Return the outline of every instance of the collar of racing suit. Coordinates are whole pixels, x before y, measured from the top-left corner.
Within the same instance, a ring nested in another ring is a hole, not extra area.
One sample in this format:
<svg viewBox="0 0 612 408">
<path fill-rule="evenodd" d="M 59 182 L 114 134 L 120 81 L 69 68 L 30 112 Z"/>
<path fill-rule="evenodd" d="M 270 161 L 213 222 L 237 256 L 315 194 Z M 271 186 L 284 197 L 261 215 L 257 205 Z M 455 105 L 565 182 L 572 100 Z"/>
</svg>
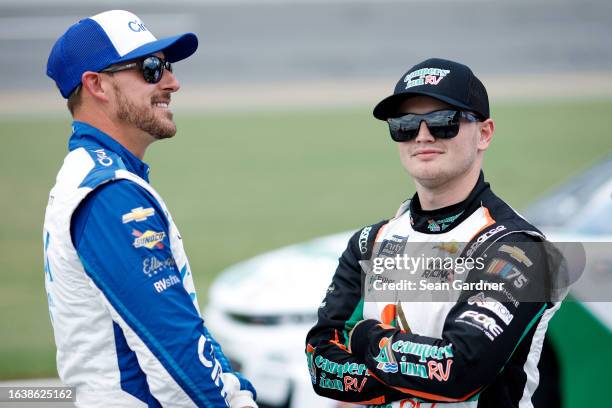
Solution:
<svg viewBox="0 0 612 408">
<path fill-rule="evenodd" d="M 466 199 L 461 202 L 439 209 L 427 211 L 422 209 L 418 196 L 416 193 L 410 201 L 409 207 L 411 219 L 412 228 L 416 231 L 428 234 L 437 234 L 447 232 L 451 230 L 469 216 L 477 209 L 481 206 L 481 198 L 483 194 L 490 189 L 489 183 L 485 182 L 482 170 L 476 184 Z"/>
<path fill-rule="evenodd" d="M 95 146 L 110 150 L 120 156 L 127 170 L 137 175 L 149 183 L 149 166 L 134 155 L 122 145 L 110 136 L 95 127 L 83 122 L 77 121 L 72 122 L 72 133 L 68 144 L 69 152 L 78 148 Z"/>
</svg>

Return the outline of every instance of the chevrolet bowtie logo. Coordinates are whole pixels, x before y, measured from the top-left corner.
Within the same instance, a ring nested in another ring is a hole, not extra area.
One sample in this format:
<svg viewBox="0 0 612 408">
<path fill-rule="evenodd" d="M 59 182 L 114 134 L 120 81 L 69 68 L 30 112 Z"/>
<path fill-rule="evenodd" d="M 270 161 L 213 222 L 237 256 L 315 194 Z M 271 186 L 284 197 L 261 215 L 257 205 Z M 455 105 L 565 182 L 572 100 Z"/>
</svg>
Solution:
<svg viewBox="0 0 612 408">
<path fill-rule="evenodd" d="M 124 224 L 133 221 L 140 222 L 145 220 L 149 217 L 155 214 L 154 208 L 148 208 L 144 209 L 140 207 L 132 209 L 129 213 L 122 215 L 122 221 Z"/>
<path fill-rule="evenodd" d="M 504 252 L 510 255 L 514 259 L 522 263 L 528 267 L 534 264 L 526 255 L 522 249 L 515 246 L 503 245 L 499 248 L 499 251 Z"/>
<path fill-rule="evenodd" d="M 449 253 L 454 254 L 458 252 L 459 248 L 459 246 L 457 242 L 453 241 L 451 242 L 443 242 L 439 244 L 434 246 L 434 248 L 437 248 L 445 251 Z"/>
</svg>

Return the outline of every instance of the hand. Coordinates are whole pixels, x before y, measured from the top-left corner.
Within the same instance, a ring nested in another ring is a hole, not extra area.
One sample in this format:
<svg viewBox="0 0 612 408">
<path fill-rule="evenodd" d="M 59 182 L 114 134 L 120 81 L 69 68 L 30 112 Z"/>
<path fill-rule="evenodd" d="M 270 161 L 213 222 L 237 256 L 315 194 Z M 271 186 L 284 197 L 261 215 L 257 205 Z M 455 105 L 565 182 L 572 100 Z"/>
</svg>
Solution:
<svg viewBox="0 0 612 408">
<path fill-rule="evenodd" d="M 379 321 L 372 319 L 366 319 L 358 322 L 349 333 L 349 338 L 348 347 L 350 352 L 357 357 L 362 356 L 366 349 L 368 344 L 368 334 L 371 328 L 381 323 Z"/>
<path fill-rule="evenodd" d="M 240 384 L 238 378 L 232 373 L 221 373 L 221 377 L 223 384 L 223 391 L 228 397 L 232 395 L 236 392 L 240 390 Z"/>
<path fill-rule="evenodd" d="M 251 392 L 247 390 L 240 390 L 229 396 L 228 401 L 230 405 L 230 408 L 258 408 L 258 406 L 254 400 Z"/>
<path fill-rule="evenodd" d="M 255 401 L 256 395 L 255 390 L 251 383 L 238 373 L 234 373 L 224 373 L 221 375 L 224 386 L 223 390 L 227 395 L 227 399 L 231 408 L 259 408 Z"/>
<path fill-rule="evenodd" d="M 237 372 L 233 372 L 233 373 L 237 378 L 239 380 L 240 386 L 240 390 L 244 391 L 245 390 L 249 391 L 253 394 L 253 399 L 256 400 L 257 399 L 257 395 L 256 391 L 254 387 L 249 380 L 244 377 L 241 373 Z"/>
</svg>

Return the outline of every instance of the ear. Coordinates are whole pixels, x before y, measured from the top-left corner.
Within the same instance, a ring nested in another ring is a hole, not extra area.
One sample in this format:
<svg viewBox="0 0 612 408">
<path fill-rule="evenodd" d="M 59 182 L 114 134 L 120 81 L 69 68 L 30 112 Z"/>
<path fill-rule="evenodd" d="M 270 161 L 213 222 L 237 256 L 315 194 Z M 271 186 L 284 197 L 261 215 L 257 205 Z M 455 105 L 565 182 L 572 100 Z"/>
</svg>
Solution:
<svg viewBox="0 0 612 408">
<path fill-rule="evenodd" d="M 87 71 L 82 74 L 81 83 L 82 81 L 82 86 L 87 92 L 93 98 L 100 101 L 107 102 L 109 101 L 109 97 L 108 92 L 109 88 L 108 85 L 102 76 L 98 73 L 90 71 Z"/>
<path fill-rule="evenodd" d="M 489 118 L 484 121 L 479 123 L 478 147 L 479 150 L 486 150 L 489 146 L 494 134 L 495 126 L 493 120 Z"/>
</svg>

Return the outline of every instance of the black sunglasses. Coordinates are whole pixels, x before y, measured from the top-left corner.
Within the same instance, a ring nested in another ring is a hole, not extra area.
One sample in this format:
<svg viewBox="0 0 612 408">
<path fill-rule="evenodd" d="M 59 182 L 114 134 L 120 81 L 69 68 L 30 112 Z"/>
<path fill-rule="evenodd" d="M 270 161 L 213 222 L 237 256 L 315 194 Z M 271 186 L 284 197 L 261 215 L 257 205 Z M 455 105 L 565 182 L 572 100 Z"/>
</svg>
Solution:
<svg viewBox="0 0 612 408">
<path fill-rule="evenodd" d="M 112 73 L 137 68 L 141 70 L 144 80 L 148 83 L 154 84 L 159 82 L 163 75 L 165 69 L 170 72 L 174 72 L 171 63 L 156 56 L 149 56 L 141 60 L 131 62 L 121 65 L 114 65 L 104 69 L 99 72 Z"/>
<path fill-rule="evenodd" d="M 414 139 L 418 134 L 421 122 L 425 121 L 431 135 L 436 138 L 445 139 L 449 139 L 457 136 L 460 124 L 460 118 L 464 118 L 470 122 L 476 122 L 480 120 L 478 117 L 468 112 L 453 110 L 440 110 L 424 114 L 407 114 L 399 117 L 387 119 L 392 140 L 399 142 L 405 142 Z"/>
</svg>

